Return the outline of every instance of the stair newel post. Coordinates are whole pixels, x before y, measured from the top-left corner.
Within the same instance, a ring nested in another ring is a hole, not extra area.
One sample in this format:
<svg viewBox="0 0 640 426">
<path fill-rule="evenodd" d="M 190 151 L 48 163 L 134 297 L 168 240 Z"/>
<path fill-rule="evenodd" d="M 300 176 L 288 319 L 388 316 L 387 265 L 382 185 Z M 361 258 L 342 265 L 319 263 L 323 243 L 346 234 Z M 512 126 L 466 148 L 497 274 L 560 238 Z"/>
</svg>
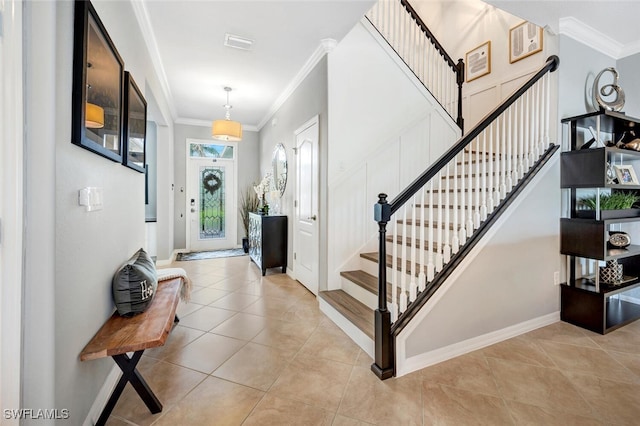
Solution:
<svg viewBox="0 0 640 426">
<path fill-rule="evenodd" d="M 390 312 L 387 308 L 386 269 L 386 226 L 390 219 L 391 213 L 391 207 L 387 201 L 387 194 L 381 193 L 379 196 L 379 200 L 374 209 L 374 218 L 379 226 L 378 292 L 379 297 L 378 306 L 375 312 L 375 358 L 374 362 L 371 366 L 372 371 L 382 380 L 392 377 L 394 373 L 394 359 L 393 341 L 391 333 L 391 316 Z"/>
<path fill-rule="evenodd" d="M 464 132 L 464 121 L 462 111 L 462 86 L 464 81 L 465 71 L 465 66 L 464 62 L 461 57 L 456 65 L 456 80 L 458 87 L 458 107 L 456 123 L 460 127 L 462 135 Z"/>
</svg>

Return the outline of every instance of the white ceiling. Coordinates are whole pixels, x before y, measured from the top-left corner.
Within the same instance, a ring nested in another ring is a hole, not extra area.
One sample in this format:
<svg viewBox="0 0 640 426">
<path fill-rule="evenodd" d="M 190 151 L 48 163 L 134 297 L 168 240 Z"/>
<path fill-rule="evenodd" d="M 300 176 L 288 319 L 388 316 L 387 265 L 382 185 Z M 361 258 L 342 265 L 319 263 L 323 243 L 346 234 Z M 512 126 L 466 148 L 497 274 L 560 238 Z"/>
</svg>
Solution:
<svg viewBox="0 0 640 426">
<path fill-rule="evenodd" d="M 267 120 L 271 108 L 325 39 L 341 40 L 355 25 L 372 5 L 373 0 L 363 0 L 215 1 L 146 0 L 135 5 L 142 14 L 153 34 L 146 42 L 156 43 L 159 58 L 174 105 L 177 122 L 209 125 L 213 119 L 223 118 L 226 99 L 225 86 L 231 87 L 230 99 L 232 119 L 241 122 L 246 129 L 255 129 Z M 226 32 L 254 40 L 252 51 L 245 51 L 223 46 Z"/>
<path fill-rule="evenodd" d="M 341 40 L 375 2 L 371 0 L 207 0 L 191 1 L 169 0 L 133 0 L 134 8 L 143 28 L 156 65 L 164 79 L 164 89 L 170 93 L 174 118 L 179 123 L 210 125 L 212 119 L 223 118 L 226 99 L 225 86 L 231 87 L 230 102 L 233 106 L 230 115 L 248 130 L 257 130 L 269 119 L 281 96 L 304 66 L 318 51 L 323 39 Z M 637 27 L 640 16 L 640 0 L 559 1 L 539 0 L 487 0 L 490 4 L 542 26 L 546 25 L 556 32 L 561 31 L 563 20 L 585 37 L 584 42 L 605 40 L 604 50 L 617 46 L 618 52 L 640 52 L 640 32 Z M 254 40 L 253 51 L 243 51 L 223 46 L 226 32 Z M 454 0 L 409 0 L 414 3 L 422 1 L 458 1 Z"/>
</svg>

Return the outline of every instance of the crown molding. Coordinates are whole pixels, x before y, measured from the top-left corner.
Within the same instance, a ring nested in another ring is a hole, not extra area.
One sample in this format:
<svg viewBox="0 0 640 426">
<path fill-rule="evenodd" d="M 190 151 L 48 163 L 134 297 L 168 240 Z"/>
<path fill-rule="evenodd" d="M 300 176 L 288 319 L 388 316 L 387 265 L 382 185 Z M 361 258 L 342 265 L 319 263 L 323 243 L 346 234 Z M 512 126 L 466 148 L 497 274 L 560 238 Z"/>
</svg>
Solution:
<svg viewBox="0 0 640 426">
<path fill-rule="evenodd" d="M 325 55 L 334 49 L 338 45 L 336 40 L 327 38 L 322 40 L 319 45 L 296 75 L 282 93 L 271 106 L 262 120 L 258 123 L 257 127 L 258 131 L 266 124 L 293 93 Z"/>
<path fill-rule="evenodd" d="M 174 120 L 174 124 L 186 125 L 200 127 L 204 127 L 211 128 L 212 124 L 212 120 L 193 119 L 193 118 L 178 117 L 178 118 Z M 243 131 L 259 132 L 258 126 L 250 125 L 246 125 L 242 124 Z"/>
<path fill-rule="evenodd" d="M 640 53 L 640 40 L 637 41 L 632 43 L 626 44 L 623 48 L 621 54 L 621 58 L 627 57 L 633 55 Z"/>
<path fill-rule="evenodd" d="M 154 69 L 156 73 L 164 96 L 168 105 L 173 121 L 177 116 L 177 112 L 162 60 L 159 51 L 157 42 L 146 6 L 145 2 L 132 0 L 131 2 L 137 22 L 140 27 L 143 38 L 148 50 L 152 63 Z"/>
<path fill-rule="evenodd" d="M 624 45 L 581 21 L 573 17 L 564 17 L 559 19 L 559 33 L 567 36 L 602 53 L 615 59 L 621 58 Z"/>
</svg>

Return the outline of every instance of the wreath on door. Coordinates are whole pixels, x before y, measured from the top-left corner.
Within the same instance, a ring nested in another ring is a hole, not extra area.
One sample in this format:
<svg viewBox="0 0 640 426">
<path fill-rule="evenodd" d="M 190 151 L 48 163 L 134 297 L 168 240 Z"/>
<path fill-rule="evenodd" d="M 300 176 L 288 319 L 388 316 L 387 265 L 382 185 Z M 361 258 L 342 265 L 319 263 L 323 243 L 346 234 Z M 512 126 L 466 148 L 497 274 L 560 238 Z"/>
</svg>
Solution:
<svg viewBox="0 0 640 426">
<path fill-rule="evenodd" d="M 215 191 L 216 191 L 221 187 L 222 183 L 221 179 L 216 172 L 210 170 L 203 173 L 202 184 L 203 188 L 208 192 L 213 195 Z"/>
</svg>

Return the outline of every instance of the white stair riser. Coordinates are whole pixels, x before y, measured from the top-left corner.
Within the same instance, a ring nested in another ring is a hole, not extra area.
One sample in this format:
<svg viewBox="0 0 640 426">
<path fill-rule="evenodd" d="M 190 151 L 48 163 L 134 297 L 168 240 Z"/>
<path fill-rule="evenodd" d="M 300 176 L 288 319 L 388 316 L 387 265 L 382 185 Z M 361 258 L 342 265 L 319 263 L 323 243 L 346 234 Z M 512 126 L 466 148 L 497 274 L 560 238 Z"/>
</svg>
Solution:
<svg viewBox="0 0 640 426">
<path fill-rule="evenodd" d="M 372 358 L 375 358 L 374 349 L 374 341 L 336 310 L 329 304 L 321 298 L 318 298 L 320 310 L 326 315 L 340 328 L 365 352 Z"/>
<path fill-rule="evenodd" d="M 371 309 L 375 310 L 378 305 L 378 299 L 377 294 L 372 293 L 366 289 L 362 287 L 350 280 L 344 277 L 340 277 L 342 278 L 341 289 L 352 297 L 359 301 Z"/>
</svg>

